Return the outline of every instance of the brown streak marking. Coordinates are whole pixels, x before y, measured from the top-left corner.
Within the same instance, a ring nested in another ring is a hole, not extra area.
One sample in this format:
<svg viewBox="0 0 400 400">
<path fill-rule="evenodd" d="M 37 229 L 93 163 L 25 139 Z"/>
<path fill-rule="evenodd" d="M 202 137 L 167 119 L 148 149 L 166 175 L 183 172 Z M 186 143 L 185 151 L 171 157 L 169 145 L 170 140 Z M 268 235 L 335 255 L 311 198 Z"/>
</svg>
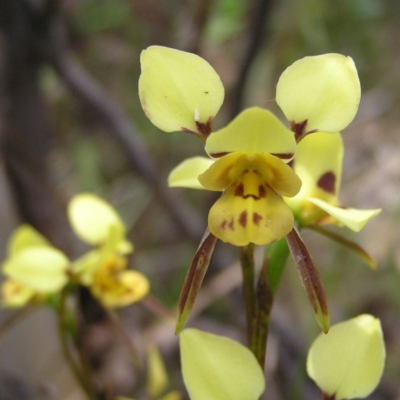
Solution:
<svg viewBox="0 0 400 400">
<path fill-rule="evenodd" d="M 257 213 L 253 213 L 253 221 L 256 226 L 259 226 L 259 223 L 263 217 L 259 214 Z"/>
<path fill-rule="evenodd" d="M 233 217 L 229 223 L 228 227 L 232 230 L 234 230 L 234 220 Z"/>
<path fill-rule="evenodd" d="M 260 184 L 258 188 L 259 190 L 259 198 L 265 198 L 267 194 L 267 193 L 266 189 L 264 185 Z"/>
<path fill-rule="evenodd" d="M 239 224 L 243 227 L 245 227 L 247 223 L 247 211 L 243 211 L 240 215 L 238 219 Z"/>
<path fill-rule="evenodd" d="M 243 197 L 244 191 L 244 187 L 243 183 L 241 183 L 237 185 L 234 192 L 234 195 L 237 196 Z"/>
</svg>

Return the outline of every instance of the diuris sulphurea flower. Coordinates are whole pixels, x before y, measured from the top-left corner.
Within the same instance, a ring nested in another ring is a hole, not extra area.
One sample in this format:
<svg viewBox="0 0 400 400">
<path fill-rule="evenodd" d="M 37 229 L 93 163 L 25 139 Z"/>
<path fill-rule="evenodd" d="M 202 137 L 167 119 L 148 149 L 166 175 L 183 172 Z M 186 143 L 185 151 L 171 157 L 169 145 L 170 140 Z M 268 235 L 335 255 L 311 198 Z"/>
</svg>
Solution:
<svg viewBox="0 0 400 400">
<path fill-rule="evenodd" d="M 125 306 L 139 300 L 149 292 L 149 283 L 146 277 L 140 272 L 126 269 L 128 265 L 127 256 L 133 251 L 133 245 L 125 238 L 126 229 L 118 214 L 107 202 L 92 194 L 79 194 L 73 198 L 69 204 L 68 211 L 69 220 L 76 234 L 85 242 L 96 247 L 82 256 L 73 263 L 72 270 L 79 282 L 89 288 L 94 297 L 98 299 L 104 306 L 109 308 Z"/>
<path fill-rule="evenodd" d="M 310 255 L 295 226 L 295 220 L 300 226 L 320 222 L 329 213 L 336 221 L 352 228 L 360 226 L 376 214 L 376 210 L 344 212 L 338 201 L 338 189 L 341 175 L 337 165 L 342 156 L 340 145 L 330 147 L 331 141 L 338 141 L 338 132 L 348 126 L 357 112 L 361 92 L 358 74 L 352 59 L 339 54 L 327 54 L 304 58 L 295 62 L 282 73 L 277 85 L 276 100 L 290 124 L 290 129 L 285 127 L 270 111 L 255 107 L 244 110 L 225 127 L 213 132 L 212 123 L 223 101 L 223 87 L 217 74 L 206 61 L 195 55 L 159 46 L 152 46 L 141 53 L 142 72 L 139 82 L 139 94 L 144 111 L 154 125 L 167 132 L 179 131 L 192 133 L 205 142 L 205 150 L 209 157 L 193 157 L 182 162 L 169 174 L 169 186 L 221 191 L 222 195 L 211 208 L 208 217 L 208 228 L 196 252 L 185 280 L 179 303 L 179 319 L 176 332 L 182 329 L 204 277 L 217 239 L 236 246 L 245 246 L 250 244 L 267 245 L 285 237 L 319 324 L 326 333 L 329 329 L 329 314 L 322 286 Z M 313 151 L 317 151 L 315 165 L 309 151 L 310 143 Z"/>
</svg>

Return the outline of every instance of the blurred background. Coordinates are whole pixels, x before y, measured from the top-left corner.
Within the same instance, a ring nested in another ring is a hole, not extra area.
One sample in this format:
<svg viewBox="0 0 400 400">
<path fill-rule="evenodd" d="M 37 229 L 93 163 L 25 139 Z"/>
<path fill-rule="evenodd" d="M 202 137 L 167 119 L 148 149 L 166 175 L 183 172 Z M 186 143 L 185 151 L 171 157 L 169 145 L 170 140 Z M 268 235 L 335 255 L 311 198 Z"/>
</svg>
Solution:
<svg viewBox="0 0 400 400">
<path fill-rule="evenodd" d="M 329 303 L 333 323 L 367 312 L 381 318 L 387 349 L 387 363 L 381 383 L 369 400 L 400 399 L 400 247 L 400 186 L 400 2 L 389 0 L 143 0 L 0 0 L 0 131 L 1 143 L 0 176 L 0 250 L 3 259 L 9 234 L 23 221 L 30 223 L 73 258 L 85 249 L 73 238 L 65 214 L 66 204 L 75 193 L 90 191 L 98 194 L 116 206 L 129 229 L 129 236 L 136 246 L 130 264 L 150 277 L 152 297 L 174 313 L 185 273 L 205 229 L 208 210 L 215 199 L 214 193 L 166 188 L 167 173 L 180 161 L 192 155 L 204 155 L 203 144 L 194 137 L 180 133 L 167 134 L 152 126 L 140 107 L 137 87 L 142 49 L 155 44 L 197 53 L 210 62 L 220 76 L 226 89 L 225 102 L 215 121 L 214 128 L 222 127 L 245 107 L 258 105 L 283 116 L 274 101 L 276 81 L 287 66 L 303 56 L 334 52 L 352 56 L 358 69 L 362 88 L 362 100 L 357 117 L 343 134 L 346 148 L 341 196 L 341 204 L 358 208 L 383 208 L 382 213 L 357 234 L 345 232 L 346 236 L 360 244 L 378 261 L 378 271 L 373 271 L 348 250 L 313 232 L 302 233 L 319 269 Z M 34 310 L 14 328 L 0 330 L 0 400 L 25 399 L 80 400 L 84 397 L 67 368 L 59 348 L 55 318 L 48 310 Z M 294 266 L 289 262 L 274 307 L 268 351 L 266 400 L 321 398 L 305 372 L 305 359 L 308 348 L 319 332 Z M 239 250 L 219 243 L 189 325 L 245 341 L 245 320 L 240 283 L 240 268 L 236 262 Z M 80 300 L 85 323 L 81 341 L 100 384 L 111 393 L 143 399 L 143 376 L 135 372 L 123 339 L 94 305 Z M 123 325 L 139 353 L 144 356 L 149 343 L 157 343 L 169 369 L 171 388 L 179 389 L 187 397 L 180 378 L 178 343 L 173 334 L 173 326 L 154 311 L 154 303 L 133 305 L 119 312 Z M 1 309 L 0 321 L 7 321 L 12 312 Z"/>
</svg>

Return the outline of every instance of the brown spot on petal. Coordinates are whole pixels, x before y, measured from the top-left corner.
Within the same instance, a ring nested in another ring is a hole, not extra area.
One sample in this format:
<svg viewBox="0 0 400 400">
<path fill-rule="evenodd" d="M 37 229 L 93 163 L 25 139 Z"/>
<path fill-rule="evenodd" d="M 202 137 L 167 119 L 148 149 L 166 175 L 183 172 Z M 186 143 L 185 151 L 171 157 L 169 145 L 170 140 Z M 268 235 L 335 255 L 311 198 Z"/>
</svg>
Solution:
<svg viewBox="0 0 400 400">
<path fill-rule="evenodd" d="M 259 198 L 265 198 L 267 194 L 266 188 L 265 186 L 260 184 L 259 187 Z"/>
<path fill-rule="evenodd" d="M 240 215 L 238 221 L 242 227 L 245 227 L 247 223 L 247 211 L 243 211 Z"/>
<path fill-rule="evenodd" d="M 318 187 L 326 192 L 331 194 L 335 194 L 335 187 L 336 177 L 334 173 L 330 171 L 320 177 L 317 183 Z"/>
<path fill-rule="evenodd" d="M 232 230 L 234 230 L 234 220 L 232 216 L 230 223 L 229 221 L 229 223 L 228 227 Z"/>
<path fill-rule="evenodd" d="M 253 221 L 256 226 L 260 225 L 259 224 L 259 223 L 263 217 L 259 214 L 257 213 L 253 213 Z"/>
<path fill-rule="evenodd" d="M 235 196 L 238 196 L 243 197 L 244 191 L 244 187 L 243 183 L 239 183 L 236 187 L 234 193 Z"/>
<path fill-rule="evenodd" d="M 220 225 L 221 229 L 225 229 L 226 228 L 227 220 L 224 219 Z"/>
</svg>

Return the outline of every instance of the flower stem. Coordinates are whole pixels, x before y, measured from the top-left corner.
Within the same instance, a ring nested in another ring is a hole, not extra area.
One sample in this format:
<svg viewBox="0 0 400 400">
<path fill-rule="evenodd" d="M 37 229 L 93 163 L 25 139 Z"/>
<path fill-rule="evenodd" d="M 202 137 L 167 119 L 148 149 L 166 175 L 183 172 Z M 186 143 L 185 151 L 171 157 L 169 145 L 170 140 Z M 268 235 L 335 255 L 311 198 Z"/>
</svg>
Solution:
<svg viewBox="0 0 400 400">
<path fill-rule="evenodd" d="M 240 257 L 240 261 L 242 269 L 243 283 L 243 292 L 245 304 L 247 325 L 247 332 L 249 347 L 255 356 L 262 368 L 264 368 L 271 310 L 275 294 L 279 285 L 289 253 L 289 249 L 285 239 L 281 239 L 267 247 L 265 254 L 264 262 L 258 280 L 256 289 L 254 288 L 255 276 L 254 253 L 254 245 L 252 244 L 241 248 Z"/>
<path fill-rule="evenodd" d="M 262 267 L 257 285 L 255 300 L 255 307 L 252 324 L 252 335 L 250 345 L 252 351 L 262 368 L 264 368 L 265 363 L 267 339 L 268 339 L 268 332 L 271 312 L 274 296 L 268 278 L 268 274 L 269 260 L 266 258 Z"/>
<path fill-rule="evenodd" d="M 255 308 L 255 298 L 254 281 L 255 277 L 254 254 L 254 245 L 250 243 L 248 246 L 241 247 L 240 254 L 240 261 L 242 269 L 243 285 L 243 294 L 244 298 L 246 315 L 247 327 L 247 335 L 249 346 L 253 352 L 252 346 L 253 328 L 253 324 Z"/>
<path fill-rule="evenodd" d="M 77 381 L 86 395 L 89 400 L 97 400 L 97 396 L 93 393 L 93 389 L 89 383 L 84 377 L 82 372 L 76 363 L 70 351 L 68 343 L 68 334 L 65 323 L 66 313 L 66 292 L 62 290 L 58 312 L 58 330 L 62 351 L 66 361 L 70 368 Z"/>
<path fill-rule="evenodd" d="M 290 253 L 289 248 L 287 242 L 285 238 L 271 244 L 267 246 L 264 257 L 268 262 L 268 267 L 267 272 L 269 284 L 274 295 L 278 289 L 284 269 L 286 265 L 287 259 Z"/>
</svg>

